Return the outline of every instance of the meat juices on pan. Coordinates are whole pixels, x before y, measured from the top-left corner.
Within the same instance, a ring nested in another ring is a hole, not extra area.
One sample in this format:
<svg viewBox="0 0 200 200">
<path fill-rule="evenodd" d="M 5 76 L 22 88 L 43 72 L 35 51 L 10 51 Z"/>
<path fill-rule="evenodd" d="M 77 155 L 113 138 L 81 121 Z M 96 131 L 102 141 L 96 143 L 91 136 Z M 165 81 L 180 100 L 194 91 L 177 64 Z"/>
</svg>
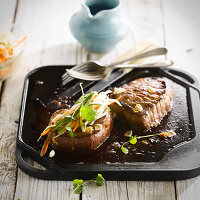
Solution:
<svg viewBox="0 0 200 200">
<path fill-rule="evenodd" d="M 116 104 L 112 104 L 111 109 L 122 119 L 129 122 L 130 126 L 134 129 L 140 131 L 144 130 L 148 130 L 152 127 L 156 127 L 167 113 L 171 110 L 172 107 L 173 93 L 172 89 L 167 85 L 165 81 L 154 79 L 156 78 L 139 78 L 124 85 L 118 88 L 114 88 L 114 98 L 120 97 L 119 101 L 122 103 L 122 107 Z"/>
</svg>

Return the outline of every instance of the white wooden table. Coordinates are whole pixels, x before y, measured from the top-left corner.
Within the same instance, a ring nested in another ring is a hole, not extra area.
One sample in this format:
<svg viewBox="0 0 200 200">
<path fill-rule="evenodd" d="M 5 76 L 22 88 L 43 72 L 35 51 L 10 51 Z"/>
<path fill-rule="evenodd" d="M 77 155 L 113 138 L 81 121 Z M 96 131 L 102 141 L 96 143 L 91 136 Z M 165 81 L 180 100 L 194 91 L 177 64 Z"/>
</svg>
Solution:
<svg viewBox="0 0 200 200">
<path fill-rule="evenodd" d="M 22 172 L 17 166 L 15 160 L 15 147 L 20 106 L 24 76 L 31 70 L 42 65 L 57 64 L 76 64 L 91 59 L 102 59 L 106 62 L 111 61 L 121 54 L 131 48 L 137 43 L 147 38 L 151 38 L 160 45 L 166 45 L 169 50 L 168 57 L 175 61 L 175 66 L 185 70 L 193 74 L 200 80 L 200 0 L 121 0 L 124 10 L 127 14 L 132 25 L 131 32 L 128 37 L 124 40 L 112 51 L 106 54 L 97 54 L 88 52 L 78 44 L 69 31 L 68 22 L 73 13 L 79 9 L 80 5 L 79 0 L 6 0 L 0 0 L 0 32 L 10 30 L 12 23 L 18 24 L 29 37 L 27 42 L 26 49 L 19 71 L 9 79 L 0 84 L 1 88 L 0 121 L 0 199 L 15 199 L 20 198 L 24 200 L 56 199 L 60 200 L 67 199 L 72 191 L 72 182 L 68 181 L 45 181 L 36 179 L 29 176 Z M 92 199 L 90 200 L 105 199 L 128 200 L 133 199 L 164 200 L 196 200 L 200 199 L 200 176 L 189 180 L 183 181 L 159 182 L 127 181 L 106 181 L 105 185 L 101 187 L 96 187 L 91 185 L 84 188 L 82 195 L 74 195 L 74 199 Z"/>
</svg>

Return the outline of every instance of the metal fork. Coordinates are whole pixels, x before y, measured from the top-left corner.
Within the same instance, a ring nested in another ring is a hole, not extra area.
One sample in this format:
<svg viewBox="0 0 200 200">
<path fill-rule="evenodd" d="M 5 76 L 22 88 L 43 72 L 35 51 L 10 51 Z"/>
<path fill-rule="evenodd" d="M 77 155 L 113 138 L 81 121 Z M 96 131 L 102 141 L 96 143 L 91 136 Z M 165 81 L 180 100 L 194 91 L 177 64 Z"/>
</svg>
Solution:
<svg viewBox="0 0 200 200">
<path fill-rule="evenodd" d="M 148 67 L 152 68 L 157 67 L 168 67 L 172 65 L 173 65 L 173 61 L 169 60 L 167 60 L 163 61 L 154 63 L 136 64 L 123 65 L 119 65 L 111 66 L 107 67 L 95 68 L 95 70 L 86 72 L 78 71 L 67 69 L 68 74 L 72 77 L 83 80 L 94 81 L 98 81 L 103 79 L 109 76 L 114 69 L 123 68 L 135 68 Z M 83 66 L 82 68 L 84 68 Z"/>
<path fill-rule="evenodd" d="M 90 71 L 92 69 L 94 72 L 94 69 L 104 68 L 106 67 L 108 68 L 117 65 L 127 62 L 131 60 L 141 59 L 142 58 L 154 56 L 161 55 L 166 55 L 168 51 L 167 50 L 166 48 L 162 47 L 158 48 L 157 48 L 150 50 L 138 55 L 130 57 L 131 58 L 126 59 L 116 62 L 112 63 L 109 65 L 104 65 L 97 61 L 93 61 L 93 60 L 83 63 L 79 65 L 77 65 L 70 70 L 70 71 L 74 70 L 73 71 L 81 72 Z M 66 73 L 63 74 L 62 79 L 62 85 L 65 85 L 72 80 L 73 80 L 73 77 L 70 77 L 68 73 L 69 71 L 69 69 L 66 69 Z"/>
</svg>

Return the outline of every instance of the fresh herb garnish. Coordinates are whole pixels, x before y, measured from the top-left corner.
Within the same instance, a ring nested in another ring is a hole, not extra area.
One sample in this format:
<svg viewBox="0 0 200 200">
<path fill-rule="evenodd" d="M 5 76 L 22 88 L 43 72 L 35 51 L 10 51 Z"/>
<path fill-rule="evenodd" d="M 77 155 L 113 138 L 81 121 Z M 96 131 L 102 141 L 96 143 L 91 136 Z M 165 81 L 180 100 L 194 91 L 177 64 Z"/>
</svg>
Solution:
<svg viewBox="0 0 200 200">
<path fill-rule="evenodd" d="M 83 186 L 93 181 L 95 182 L 97 186 L 101 186 L 104 185 L 105 181 L 105 180 L 102 175 L 103 174 L 97 174 L 99 175 L 95 178 L 88 181 L 84 181 L 81 179 L 74 179 L 73 182 L 73 191 L 68 200 L 70 200 L 72 198 L 73 194 L 79 194 L 83 192 Z"/>
<path fill-rule="evenodd" d="M 131 136 L 128 142 L 126 142 L 121 146 L 121 150 L 124 154 L 128 154 L 128 152 L 129 152 L 127 148 L 123 146 L 129 143 L 133 144 L 133 145 L 137 143 L 137 138 L 135 134 L 135 136 Z"/>
<path fill-rule="evenodd" d="M 127 153 L 129 152 L 127 148 L 122 145 L 121 147 L 121 151 L 125 154 L 129 154 Z"/>
<path fill-rule="evenodd" d="M 74 193 L 78 194 L 82 193 L 83 189 L 82 187 L 83 183 L 83 180 L 81 179 L 74 179 L 73 182 L 73 189 Z"/>
<path fill-rule="evenodd" d="M 174 137 L 172 136 L 176 135 L 176 133 L 172 131 L 168 131 L 170 132 L 164 132 L 156 134 L 147 135 L 143 136 L 138 136 L 138 138 L 135 134 L 135 136 L 130 136 L 130 137 L 129 141 L 125 142 L 121 147 L 121 150 L 124 154 L 128 154 L 128 149 L 123 146 L 129 143 L 133 145 L 137 143 L 138 139 L 147 138 L 155 136 L 159 136 L 167 138 L 165 137 Z"/>
<path fill-rule="evenodd" d="M 96 178 L 96 183 L 99 187 L 100 186 L 104 185 L 105 181 L 105 180 L 102 175 L 103 174 L 98 174 L 98 176 Z"/>
<path fill-rule="evenodd" d="M 88 106 L 82 106 L 80 109 L 80 115 L 86 120 L 90 122 L 94 121 L 95 119 L 96 113 L 96 109 L 95 111 L 92 107 Z"/>
<path fill-rule="evenodd" d="M 134 145 L 135 144 L 137 143 L 137 139 L 136 134 L 133 138 L 133 136 L 130 137 L 129 142 Z"/>
</svg>

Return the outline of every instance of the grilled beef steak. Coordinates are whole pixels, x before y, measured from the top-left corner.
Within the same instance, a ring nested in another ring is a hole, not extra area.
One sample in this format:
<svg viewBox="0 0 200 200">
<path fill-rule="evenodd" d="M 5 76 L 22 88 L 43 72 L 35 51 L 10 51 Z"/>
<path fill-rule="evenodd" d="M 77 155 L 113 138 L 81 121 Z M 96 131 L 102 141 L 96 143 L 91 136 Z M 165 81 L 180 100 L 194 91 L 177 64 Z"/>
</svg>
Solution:
<svg viewBox="0 0 200 200">
<path fill-rule="evenodd" d="M 77 151 L 90 149 L 91 150 L 98 148 L 109 136 L 111 132 L 113 125 L 112 111 L 109 111 L 106 116 L 96 121 L 92 126 L 94 130 L 92 133 L 89 133 L 83 132 L 79 129 L 78 128 L 75 132 L 75 136 L 71 137 L 68 132 L 67 132 L 60 136 L 54 139 L 52 139 L 52 142 L 56 149 L 63 150 L 71 151 L 72 150 L 79 150 Z M 49 125 L 51 125 L 51 122 L 54 117 L 58 114 L 62 114 L 65 110 L 66 109 L 62 109 L 57 111 L 51 116 Z M 101 130 L 95 130 L 96 125 L 97 126 L 101 124 L 102 125 Z"/>
<path fill-rule="evenodd" d="M 172 106 L 173 91 L 166 83 L 165 81 L 154 79 L 156 78 L 140 78 L 133 81 L 118 88 L 115 88 L 113 94 L 115 98 L 122 97 L 118 100 L 122 103 L 122 107 L 114 103 L 111 108 L 120 118 L 125 120 L 129 122 L 131 127 L 136 130 L 147 130 L 158 125 L 163 118 L 171 110 Z"/>
</svg>

